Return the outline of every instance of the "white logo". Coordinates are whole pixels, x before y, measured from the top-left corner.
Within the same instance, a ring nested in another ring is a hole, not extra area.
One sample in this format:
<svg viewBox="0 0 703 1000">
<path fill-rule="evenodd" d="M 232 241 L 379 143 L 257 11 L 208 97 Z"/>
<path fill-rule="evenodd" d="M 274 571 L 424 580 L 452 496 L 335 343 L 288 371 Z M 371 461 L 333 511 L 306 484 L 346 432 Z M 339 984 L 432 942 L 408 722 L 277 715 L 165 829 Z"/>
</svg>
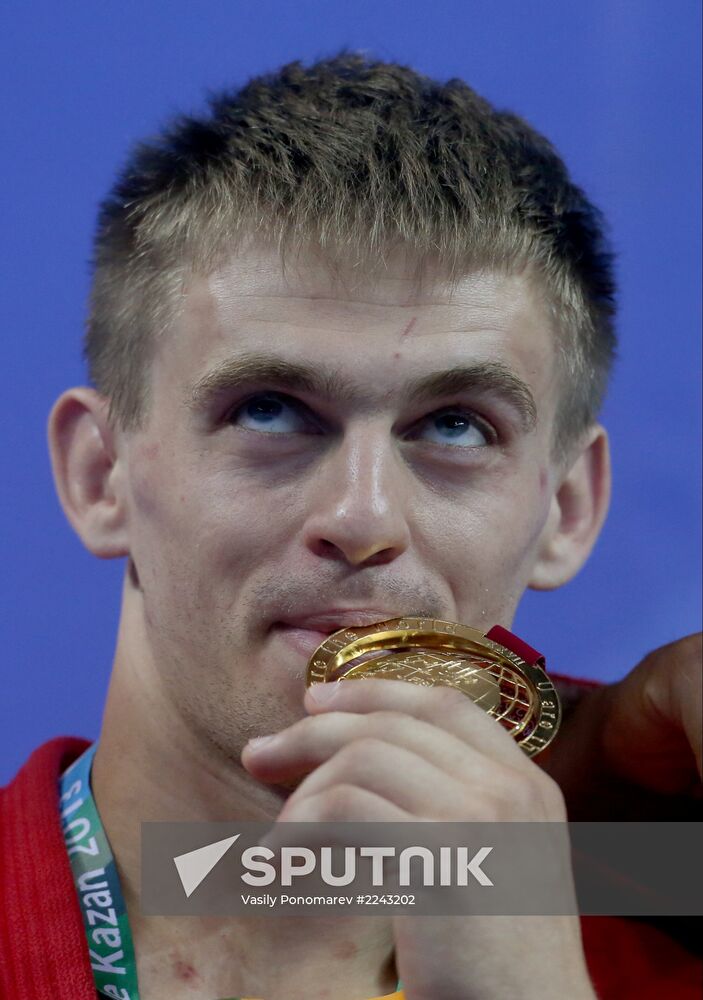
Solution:
<svg viewBox="0 0 703 1000">
<path fill-rule="evenodd" d="M 173 859 L 177 869 L 186 897 L 190 896 L 211 871 L 241 834 L 237 834 L 178 856 Z"/>
</svg>

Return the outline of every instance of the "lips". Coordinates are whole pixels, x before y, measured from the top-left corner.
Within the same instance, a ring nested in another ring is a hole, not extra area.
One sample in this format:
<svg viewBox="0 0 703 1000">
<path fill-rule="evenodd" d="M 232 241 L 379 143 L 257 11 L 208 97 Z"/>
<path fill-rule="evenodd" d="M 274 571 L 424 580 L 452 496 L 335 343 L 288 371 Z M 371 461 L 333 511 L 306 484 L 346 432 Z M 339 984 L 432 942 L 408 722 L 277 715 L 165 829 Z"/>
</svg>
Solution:
<svg viewBox="0 0 703 1000">
<path fill-rule="evenodd" d="M 338 609 L 292 617 L 284 621 L 275 622 L 273 629 L 286 643 L 305 655 L 309 658 L 315 650 L 330 634 L 343 628 L 366 627 L 398 616 L 394 613 L 387 610 L 367 608 L 363 609 Z"/>
</svg>

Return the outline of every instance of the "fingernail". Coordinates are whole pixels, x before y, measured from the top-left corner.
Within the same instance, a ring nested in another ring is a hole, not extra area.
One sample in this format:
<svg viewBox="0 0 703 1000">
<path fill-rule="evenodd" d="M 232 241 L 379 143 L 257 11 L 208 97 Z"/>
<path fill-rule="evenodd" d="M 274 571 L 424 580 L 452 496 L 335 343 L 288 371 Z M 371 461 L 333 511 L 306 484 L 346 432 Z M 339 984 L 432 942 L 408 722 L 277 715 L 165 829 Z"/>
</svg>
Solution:
<svg viewBox="0 0 703 1000">
<path fill-rule="evenodd" d="M 277 734 L 271 734 L 252 738 L 247 742 L 246 747 L 251 750 L 258 750 L 273 740 Z"/>
<path fill-rule="evenodd" d="M 338 691 L 338 684 L 335 682 L 314 683 L 308 690 L 309 696 L 316 704 L 327 704 L 331 699 L 335 697 Z"/>
</svg>

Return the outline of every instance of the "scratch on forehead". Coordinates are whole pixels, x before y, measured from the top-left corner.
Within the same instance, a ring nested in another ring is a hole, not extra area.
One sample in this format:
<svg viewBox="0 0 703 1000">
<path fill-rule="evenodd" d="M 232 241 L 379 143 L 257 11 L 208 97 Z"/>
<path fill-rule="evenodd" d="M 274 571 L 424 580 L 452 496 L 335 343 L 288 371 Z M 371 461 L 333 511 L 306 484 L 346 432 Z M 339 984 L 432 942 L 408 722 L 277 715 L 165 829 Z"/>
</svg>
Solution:
<svg viewBox="0 0 703 1000">
<path fill-rule="evenodd" d="M 416 323 L 418 317 L 414 316 L 408 323 L 403 330 L 400 336 L 400 340 L 401 342 L 408 337 Z"/>
</svg>

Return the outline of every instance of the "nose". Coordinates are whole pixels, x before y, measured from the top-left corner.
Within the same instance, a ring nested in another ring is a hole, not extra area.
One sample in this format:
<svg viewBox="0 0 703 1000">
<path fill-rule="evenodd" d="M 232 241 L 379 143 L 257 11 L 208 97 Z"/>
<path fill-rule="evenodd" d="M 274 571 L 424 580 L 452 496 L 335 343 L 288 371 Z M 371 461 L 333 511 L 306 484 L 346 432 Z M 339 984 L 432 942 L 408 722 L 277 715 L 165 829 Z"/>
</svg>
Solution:
<svg viewBox="0 0 703 1000">
<path fill-rule="evenodd" d="M 353 566 L 383 564 L 392 561 L 405 551 L 409 544 L 410 533 L 407 519 L 408 491 L 407 473 L 386 429 L 364 425 L 346 434 L 338 448 L 327 455 L 312 485 L 313 496 L 304 532 L 306 547 L 319 557 L 346 562 Z"/>
</svg>

